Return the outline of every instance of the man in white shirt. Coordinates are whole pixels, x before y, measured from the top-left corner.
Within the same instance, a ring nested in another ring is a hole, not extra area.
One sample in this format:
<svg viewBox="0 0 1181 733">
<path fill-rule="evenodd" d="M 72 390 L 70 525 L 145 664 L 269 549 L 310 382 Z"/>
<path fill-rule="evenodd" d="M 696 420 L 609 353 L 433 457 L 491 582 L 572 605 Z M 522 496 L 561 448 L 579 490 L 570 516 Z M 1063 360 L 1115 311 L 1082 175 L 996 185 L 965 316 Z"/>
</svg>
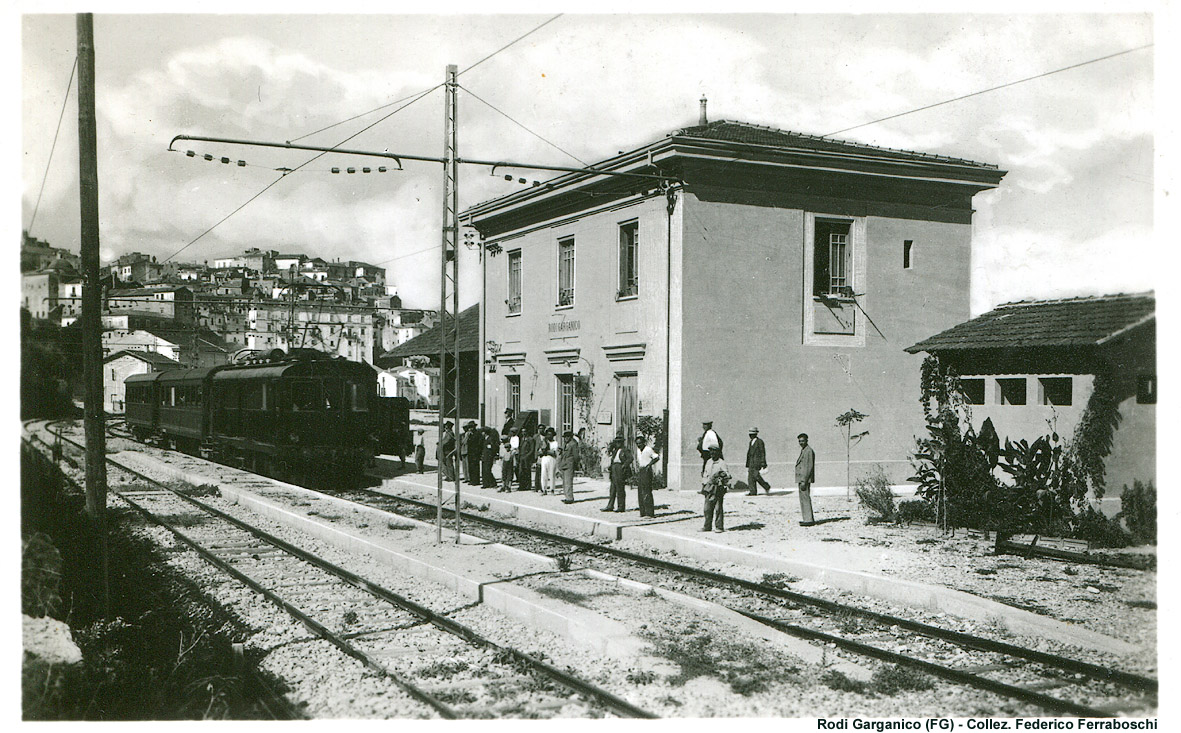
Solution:
<svg viewBox="0 0 1181 733">
<path fill-rule="evenodd" d="M 719 435 L 712 429 L 712 421 L 703 421 L 703 433 L 698 442 L 697 448 L 703 459 L 703 471 L 711 455 L 711 451 L 716 447 L 720 452 L 723 447 L 723 442 Z"/>
<path fill-rule="evenodd" d="M 659 456 L 652 447 L 647 445 L 644 437 L 640 436 L 636 438 L 637 459 L 636 457 L 639 512 L 641 517 L 654 517 L 654 506 L 652 494 L 653 467 Z"/>
<path fill-rule="evenodd" d="M 610 485 L 609 503 L 602 511 L 626 512 L 626 504 L 625 483 L 631 472 L 634 460 L 633 454 L 626 445 L 622 435 L 617 435 L 610 445 L 608 453 L 610 457 L 609 469 Z"/>
</svg>

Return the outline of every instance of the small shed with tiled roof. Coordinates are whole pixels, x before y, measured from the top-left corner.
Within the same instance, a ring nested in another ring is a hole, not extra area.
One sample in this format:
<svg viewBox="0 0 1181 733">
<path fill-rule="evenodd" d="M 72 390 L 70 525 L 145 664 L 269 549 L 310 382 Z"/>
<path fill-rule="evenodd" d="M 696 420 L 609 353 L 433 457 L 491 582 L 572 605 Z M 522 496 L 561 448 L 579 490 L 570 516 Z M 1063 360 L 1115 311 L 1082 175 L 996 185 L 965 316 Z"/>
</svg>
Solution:
<svg viewBox="0 0 1181 733">
<path fill-rule="evenodd" d="M 479 305 L 474 305 L 460 312 L 458 319 L 458 337 L 460 392 L 460 416 L 465 419 L 474 419 L 478 418 L 479 390 Z M 400 366 L 408 356 L 428 356 L 433 364 L 438 366 L 440 353 L 440 337 L 444 337 L 449 347 L 455 332 L 451 317 L 444 317 L 440 324 L 380 355 L 375 361 L 378 366 L 387 369 Z"/>
<path fill-rule="evenodd" d="M 1150 292 L 1007 303 L 912 345 L 905 351 L 935 355 L 959 374 L 977 426 L 989 417 L 1002 437 L 1031 440 L 1052 431 L 1069 438 L 1092 404 L 1108 398 L 1119 404 L 1119 426 L 1106 462 L 1109 488 L 1137 480 L 1152 480 L 1155 475 L 1155 405 L 1157 388 L 1155 298 Z"/>
<path fill-rule="evenodd" d="M 123 414 L 125 398 L 125 379 L 132 374 L 141 374 L 172 369 L 181 368 L 181 363 L 154 351 L 126 349 L 114 353 L 104 359 L 103 368 L 103 400 L 104 410 L 110 414 Z"/>
</svg>

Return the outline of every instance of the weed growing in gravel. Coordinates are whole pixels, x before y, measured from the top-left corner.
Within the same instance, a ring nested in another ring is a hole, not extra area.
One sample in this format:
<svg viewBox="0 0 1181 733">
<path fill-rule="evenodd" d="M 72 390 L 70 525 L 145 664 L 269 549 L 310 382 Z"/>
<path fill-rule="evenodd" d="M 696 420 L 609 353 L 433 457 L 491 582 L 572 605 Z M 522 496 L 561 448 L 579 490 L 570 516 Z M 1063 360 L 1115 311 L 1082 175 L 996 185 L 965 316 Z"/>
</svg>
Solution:
<svg viewBox="0 0 1181 733">
<path fill-rule="evenodd" d="M 869 517 L 868 522 L 899 522 L 895 502 L 889 479 L 880 465 L 875 464 L 874 468 L 866 475 L 858 479 L 855 486 L 855 490 L 860 504 L 876 515 Z"/>
<path fill-rule="evenodd" d="M 433 693 L 434 697 L 443 702 L 451 705 L 468 704 L 476 702 L 478 698 L 474 693 L 469 690 L 463 689 L 456 689 L 452 690 L 441 690 Z"/>
<path fill-rule="evenodd" d="M 477 505 L 464 501 L 462 508 L 463 510 L 485 512 L 487 512 L 489 508 L 489 504 L 481 504 Z"/>
<path fill-rule="evenodd" d="M 916 691 L 932 689 L 933 685 L 929 676 L 923 673 L 910 668 L 898 665 L 890 665 L 876 670 L 871 678 L 870 686 L 875 693 L 885 696 L 892 696 L 903 691 Z"/>
<path fill-rule="evenodd" d="M 846 634 L 859 634 L 864 632 L 866 628 L 865 620 L 852 611 L 844 610 L 839 612 L 836 617 L 841 631 Z"/>
<path fill-rule="evenodd" d="M 568 572 L 572 567 L 572 558 L 568 555 L 560 555 L 555 558 L 557 569 L 561 572 Z"/>
<path fill-rule="evenodd" d="M 657 701 L 663 704 L 672 707 L 680 707 L 684 704 L 682 702 L 671 696 L 664 696 Z"/>
<path fill-rule="evenodd" d="M 467 670 L 469 665 L 466 661 L 460 660 L 444 660 L 429 664 L 416 671 L 417 676 L 427 678 L 448 678 L 459 672 Z"/>
<path fill-rule="evenodd" d="M 642 595 L 644 597 L 655 598 L 660 597 L 654 587 L 648 587 Z"/>
<path fill-rule="evenodd" d="M 645 685 L 655 682 L 656 678 L 656 674 L 650 670 L 644 670 L 640 671 L 629 671 L 626 677 L 627 681 L 634 684 Z"/>
<path fill-rule="evenodd" d="M 588 596 L 584 594 L 564 588 L 546 585 L 536 589 L 539 593 L 574 605 L 587 606 Z"/>
<path fill-rule="evenodd" d="M 1126 605 L 1135 608 L 1141 608 L 1153 610 L 1157 608 L 1156 602 L 1148 600 L 1135 599 L 1133 600 L 1126 601 Z"/>
<path fill-rule="evenodd" d="M 349 610 L 342 616 L 342 622 L 347 626 L 355 625 L 359 619 L 357 612 L 354 610 Z"/>
<path fill-rule="evenodd" d="M 800 578 L 782 573 L 765 573 L 761 578 L 760 583 L 773 588 L 782 589 L 787 589 L 790 583 L 799 582 Z"/>
<path fill-rule="evenodd" d="M 766 690 L 771 682 L 798 681 L 798 667 L 784 665 L 782 660 L 758 646 L 748 643 L 719 641 L 710 634 L 695 631 L 696 624 L 691 624 L 680 637 L 661 637 L 645 634 L 653 643 L 657 654 L 677 664 L 681 670 L 665 680 L 671 685 L 680 686 L 697 677 L 713 677 L 727 683 L 733 692 L 745 696 Z"/>
<path fill-rule="evenodd" d="M 414 527 L 410 525 L 405 525 L 397 523 L 393 521 L 387 521 L 387 529 L 391 530 L 402 531 L 408 531 L 414 529 Z"/>
<path fill-rule="evenodd" d="M 1075 576 L 1078 574 L 1078 569 L 1068 565 L 1063 568 L 1063 571 L 1066 575 Z"/>
<path fill-rule="evenodd" d="M 866 683 L 852 679 L 840 671 L 829 669 L 819 679 L 820 682 L 831 689 L 842 692 L 848 692 L 860 694 L 864 694 L 866 687 Z"/>
<path fill-rule="evenodd" d="M 218 486 L 211 484 L 203 484 L 195 486 L 185 486 L 179 489 L 180 493 L 184 494 L 191 497 L 221 497 L 221 492 Z"/>
</svg>

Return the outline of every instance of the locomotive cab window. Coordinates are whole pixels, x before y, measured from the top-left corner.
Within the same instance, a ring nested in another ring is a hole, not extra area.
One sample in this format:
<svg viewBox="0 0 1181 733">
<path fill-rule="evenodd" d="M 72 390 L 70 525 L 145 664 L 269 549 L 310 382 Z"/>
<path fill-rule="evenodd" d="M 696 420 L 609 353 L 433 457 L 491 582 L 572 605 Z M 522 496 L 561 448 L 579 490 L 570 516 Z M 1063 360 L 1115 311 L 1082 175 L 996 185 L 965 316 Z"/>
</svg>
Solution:
<svg viewBox="0 0 1181 733">
<path fill-rule="evenodd" d="M 324 409 L 336 411 L 340 409 L 342 405 L 342 383 L 338 380 L 327 379 L 322 382 L 323 398 L 324 400 L 323 405 Z"/>
</svg>

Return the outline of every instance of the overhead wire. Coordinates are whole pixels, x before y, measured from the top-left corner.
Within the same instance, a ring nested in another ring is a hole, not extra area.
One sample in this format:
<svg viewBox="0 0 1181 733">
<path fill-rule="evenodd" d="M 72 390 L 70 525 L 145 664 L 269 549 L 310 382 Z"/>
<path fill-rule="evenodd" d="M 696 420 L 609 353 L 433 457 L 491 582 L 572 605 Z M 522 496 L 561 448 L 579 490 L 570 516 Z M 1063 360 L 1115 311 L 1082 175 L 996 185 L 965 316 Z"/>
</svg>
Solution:
<svg viewBox="0 0 1181 733">
<path fill-rule="evenodd" d="M 829 137 L 912 114 L 1002 89 L 1055 74 L 1149 48 L 1155 45 L 1151 43 L 1074 64 L 996 86 L 981 90 L 885 117 L 822 135 L 822 137 Z"/>
<path fill-rule="evenodd" d="M 289 171 L 285 171 L 279 178 L 269 184 L 241 205 L 171 255 L 162 261 L 167 262 L 209 233 L 215 228 L 248 205 L 288 175 L 300 169 L 328 153 L 321 152 Z M 401 106 L 332 146 L 338 147 L 360 135 L 423 98 L 444 85 L 441 83 L 420 93 Z M 563 14 L 557 14 L 524 34 L 465 68 L 460 74 L 465 73 L 485 62 L 559 18 Z"/>
<path fill-rule="evenodd" d="M 38 195 L 27 231 L 31 234 L 39 208 L 39 206 L 47 179 L 53 155 L 60 132 L 62 122 L 64 115 L 69 94 L 77 68 L 78 58 L 75 56 L 66 89 L 64 94 L 58 121 L 42 181 Z"/>
<path fill-rule="evenodd" d="M 470 89 L 460 84 L 460 88 L 476 99 L 532 135 L 586 167 L 590 167 L 590 164 L 532 130 L 523 124 L 478 95 Z"/>
</svg>

